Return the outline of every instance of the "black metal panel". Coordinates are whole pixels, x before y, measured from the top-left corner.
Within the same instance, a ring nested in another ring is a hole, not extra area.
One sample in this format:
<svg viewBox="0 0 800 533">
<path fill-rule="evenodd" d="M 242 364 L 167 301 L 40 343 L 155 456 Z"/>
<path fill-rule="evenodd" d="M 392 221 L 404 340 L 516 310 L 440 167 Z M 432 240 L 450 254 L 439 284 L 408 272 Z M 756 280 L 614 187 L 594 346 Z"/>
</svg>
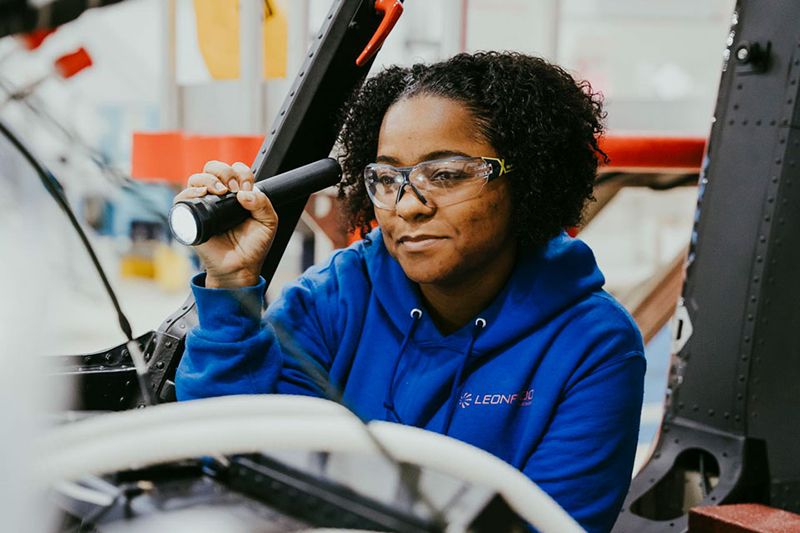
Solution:
<svg viewBox="0 0 800 533">
<path fill-rule="evenodd" d="M 46 379 L 51 380 L 67 380 L 70 384 L 70 390 L 74 391 L 72 409 L 81 411 L 108 410 L 122 410 L 134 407 L 141 394 L 132 360 L 125 343 L 113 348 L 92 354 L 54 357 L 54 372 Z M 153 331 L 137 338 L 141 350 L 146 350 L 154 337 Z"/>
<path fill-rule="evenodd" d="M 380 24 L 381 16 L 374 10 L 374 0 L 335 0 L 321 28 L 317 33 L 297 76 L 252 166 L 258 181 L 326 157 L 330 154 L 337 137 L 340 110 L 349 96 L 364 80 L 373 60 L 359 68 L 354 62 Z M 275 239 L 262 268 L 262 275 L 269 285 L 308 198 L 278 208 L 279 224 Z"/>
<path fill-rule="evenodd" d="M 795 412 L 800 404 L 800 316 L 795 295 L 800 294 L 800 277 L 793 271 L 800 262 L 800 146 L 798 92 L 800 76 L 800 2 L 784 0 L 767 3 L 741 0 L 734 15 L 705 166 L 700 181 L 697 215 L 679 312 L 686 309 L 682 328 L 693 331 L 672 358 L 665 416 L 653 456 L 635 478 L 614 531 L 686 531 L 686 515 L 665 521 L 663 511 L 675 506 L 679 494 L 664 489 L 678 468 L 678 456 L 687 451 L 708 456 L 719 468 L 719 483 L 707 496 L 685 500 L 693 505 L 762 501 L 787 510 L 800 511 L 800 464 L 796 452 L 800 435 Z M 762 54 L 755 65 L 749 56 L 755 42 Z M 652 502 L 650 510 L 641 502 Z"/>
</svg>

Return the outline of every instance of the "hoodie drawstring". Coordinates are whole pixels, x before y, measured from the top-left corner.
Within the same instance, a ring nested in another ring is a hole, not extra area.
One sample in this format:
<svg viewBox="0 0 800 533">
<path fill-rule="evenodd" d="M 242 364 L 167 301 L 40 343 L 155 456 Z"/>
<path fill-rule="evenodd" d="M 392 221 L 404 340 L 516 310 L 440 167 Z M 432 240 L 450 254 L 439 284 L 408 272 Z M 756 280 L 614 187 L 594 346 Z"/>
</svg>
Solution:
<svg viewBox="0 0 800 533">
<path fill-rule="evenodd" d="M 394 383 L 400 361 L 411 338 L 422 316 L 422 310 L 415 308 L 411 312 L 412 323 L 408 330 L 402 343 L 396 360 L 387 391 L 386 397 L 384 402 L 384 406 L 387 411 L 387 421 L 391 421 L 389 415 L 393 417 L 395 422 L 402 423 L 398 415 L 395 410 L 394 399 L 395 388 Z"/>
<path fill-rule="evenodd" d="M 486 327 L 486 321 L 482 318 L 477 318 L 475 322 L 475 326 L 473 330 L 473 334 L 469 344 L 463 355 L 462 360 L 454 379 L 448 403 L 446 414 L 441 432 L 443 435 L 447 435 L 455 412 L 455 409 L 458 404 L 458 394 L 461 384 L 462 377 L 470 358 L 472 349 L 477 338 L 481 330 Z"/>
</svg>

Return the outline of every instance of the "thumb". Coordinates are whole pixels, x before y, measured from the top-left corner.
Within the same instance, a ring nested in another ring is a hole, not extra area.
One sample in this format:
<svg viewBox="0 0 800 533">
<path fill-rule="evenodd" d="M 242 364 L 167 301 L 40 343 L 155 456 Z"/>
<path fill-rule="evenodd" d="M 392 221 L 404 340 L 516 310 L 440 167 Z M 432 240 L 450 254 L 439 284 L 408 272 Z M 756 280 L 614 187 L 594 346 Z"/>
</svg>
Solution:
<svg viewBox="0 0 800 533">
<path fill-rule="evenodd" d="M 237 194 L 237 199 L 241 205 L 251 213 L 252 218 L 262 224 L 272 228 L 276 227 L 277 221 L 277 215 L 271 203 L 266 195 L 256 187 L 253 191 L 239 191 Z"/>
</svg>

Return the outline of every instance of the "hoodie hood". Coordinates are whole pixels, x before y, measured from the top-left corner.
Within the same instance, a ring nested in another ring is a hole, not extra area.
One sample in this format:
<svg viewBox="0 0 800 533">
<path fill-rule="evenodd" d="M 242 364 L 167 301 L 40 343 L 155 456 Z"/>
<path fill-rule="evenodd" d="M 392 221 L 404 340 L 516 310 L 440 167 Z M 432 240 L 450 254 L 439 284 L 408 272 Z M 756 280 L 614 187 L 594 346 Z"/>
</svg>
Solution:
<svg viewBox="0 0 800 533">
<path fill-rule="evenodd" d="M 413 336 L 416 342 L 457 343 L 462 344 L 472 337 L 475 320 L 483 318 L 485 323 L 471 350 L 477 354 L 496 349 L 522 338 L 564 310 L 603 287 L 605 280 L 596 263 L 593 253 L 585 243 L 563 233 L 544 245 L 520 249 L 516 264 L 507 283 L 492 303 L 458 331 L 446 337 L 442 336 L 425 312 Z M 367 236 L 371 244 L 365 246 L 365 258 L 375 294 L 396 328 L 403 332 L 408 330 L 411 309 L 425 309 L 417 285 L 407 277 L 399 263 L 391 257 L 383 243 L 381 231 L 377 228 Z"/>
</svg>

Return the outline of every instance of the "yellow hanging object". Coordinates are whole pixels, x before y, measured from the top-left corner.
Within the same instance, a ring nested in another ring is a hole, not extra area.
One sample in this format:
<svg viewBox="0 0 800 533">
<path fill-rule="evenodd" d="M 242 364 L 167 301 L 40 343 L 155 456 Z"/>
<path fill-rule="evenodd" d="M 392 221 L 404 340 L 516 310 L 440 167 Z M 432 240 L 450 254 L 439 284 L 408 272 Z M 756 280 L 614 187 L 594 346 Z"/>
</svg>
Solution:
<svg viewBox="0 0 800 533">
<path fill-rule="evenodd" d="M 265 0 L 265 19 L 263 28 L 264 46 L 264 75 L 265 79 L 286 77 L 287 62 L 288 21 L 285 8 L 276 0 Z"/>
<path fill-rule="evenodd" d="M 197 24 L 197 33 L 200 50 L 211 75 L 214 79 L 231 79 L 240 77 L 239 22 L 239 0 L 194 0 L 194 5 Z"/>
</svg>

